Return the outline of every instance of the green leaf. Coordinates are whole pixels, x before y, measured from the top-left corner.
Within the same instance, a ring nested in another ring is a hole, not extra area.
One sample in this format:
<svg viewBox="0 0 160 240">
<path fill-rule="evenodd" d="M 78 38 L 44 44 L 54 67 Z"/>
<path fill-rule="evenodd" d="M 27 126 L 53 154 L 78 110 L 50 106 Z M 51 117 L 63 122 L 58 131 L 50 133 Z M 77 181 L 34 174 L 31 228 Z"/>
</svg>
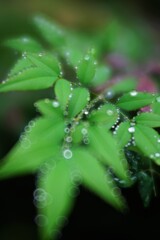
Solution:
<svg viewBox="0 0 160 240">
<path fill-rule="evenodd" d="M 115 207 L 120 209 L 124 207 L 124 203 L 121 194 L 117 196 L 114 192 L 114 188 L 115 190 L 116 186 L 112 181 L 106 171 L 104 167 L 98 161 L 95 157 L 94 157 L 87 151 L 82 148 L 73 151 L 73 158 L 77 166 L 78 172 L 79 170 L 82 177 L 82 181 L 84 185 L 103 199 L 108 202 Z"/>
<path fill-rule="evenodd" d="M 59 107 L 59 103 L 57 101 L 48 99 L 44 99 L 46 100 L 40 100 L 35 103 L 35 107 L 37 108 L 40 113 L 46 117 L 52 117 L 52 118 L 61 120 L 63 119 L 63 115 L 61 109 Z"/>
<path fill-rule="evenodd" d="M 138 109 L 151 104 L 155 99 L 155 95 L 148 93 L 146 93 L 133 91 L 132 92 L 125 94 L 121 97 L 117 103 L 118 106 L 123 109 L 129 111 Z"/>
<path fill-rule="evenodd" d="M 24 71 L 17 75 L 7 79 L 7 80 L 0 85 L 0 92 L 14 91 L 23 90 L 34 90 L 43 89 L 51 87 L 58 77 L 57 75 L 50 74 L 47 72 L 41 69 L 37 68 L 31 68 L 24 70 Z"/>
<path fill-rule="evenodd" d="M 47 20 L 41 16 L 36 16 L 34 19 L 34 23 L 37 29 L 46 41 L 52 46 L 56 47 L 63 46 L 65 42 L 65 33 L 64 29 L 56 24 L 52 21 Z"/>
<path fill-rule="evenodd" d="M 137 82 L 138 81 L 134 78 L 130 77 L 127 77 L 123 79 L 114 84 L 110 89 L 116 94 L 118 94 L 128 92 L 136 88 Z"/>
<path fill-rule="evenodd" d="M 112 135 L 103 127 L 93 126 L 95 127 L 90 127 L 89 132 L 88 130 L 88 135 L 90 143 L 91 149 L 94 153 L 99 159 L 101 161 L 105 164 L 112 168 L 115 173 L 118 176 L 123 179 L 128 180 L 127 173 L 126 174 L 127 168 L 127 164 L 123 156 L 120 156 L 120 149 L 116 141 Z"/>
<path fill-rule="evenodd" d="M 28 126 L 25 128 L 26 132 L 20 136 L 20 140 L 4 159 L 3 164 L 0 169 L 0 178 L 5 178 L 28 173 L 34 173 L 43 163 L 48 161 L 56 156 L 57 152 L 59 152 L 60 148 L 60 144 L 63 138 L 64 132 L 64 125 L 63 121 L 55 118 L 51 119 L 40 118 L 35 121 L 30 122 Z"/>
<path fill-rule="evenodd" d="M 116 132 L 115 137 L 117 141 L 120 148 L 126 147 L 124 146 L 130 141 L 131 137 L 132 137 L 130 132 L 128 130 L 130 127 L 130 122 L 128 121 L 124 122 L 122 122 L 119 126 Z"/>
<path fill-rule="evenodd" d="M 149 127 L 160 127 L 160 115 L 152 113 L 141 113 L 141 114 L 135 117 L 136 122 L 139 124 L 145 125 Z"/>
<path fill-rule="evenodd" d="M 26 57 L 36 66 L 42 70 L 46 71 L 47 72 L 49 73 L 47 74 L 60 75 L 60 65 L 57 59 L 50 54 L 46 53 L 48 54 L 38 54 L 40 55 L 32 54 L 27 54 Z"/>
<path fill-rule="evenodd" d="M 150 175 L 145 172 L 141 171 L 138 175 L 139 184 L 138 188 L 139 186 L 139 192 L 144 205 L 144 207 L 148 207 L 149 204 L 151 200 L 152 194 L 153 196 L 153 192 L 154 184 L 153 179 Z"/>
<path fill-rule="evenodd" d="M 58 159 L 53 169 L 52 165 L 48 172 L 40 177 L 38 181 L 38 186 L 37 193 L 38 189 L 41 194 L 45 195 L 44 201 L 37 202 L 38 210 L 39 214 L 36 218 L 37 223 L 40 225 L 39 231 L 40 233 L 40 239 L 44 240 L 48 239 L 55 238 L 58 231 L 62 226 L 63 222 L 70 211 L 73 203 L 75 187 L 73 184 L 70 174 L 69 168 L 67 164 L 64 159 Z M 41 198 L 41 196 L 37 196 L 37 200 Z"/>
<path fill-rule="evenodd" d="M 135 140 L 137 147 L 141 150 L 144 155 L 152 159 L 158 164 L 160 164 L 160 141 L 159 134 L 154 130 L 153 129 L 143 125 L 138 124 L 135 126 L 135 130 L 134 134 Z"/>
<path fill-rule="evenodd" d="M 160 102 L 154 102 L 151 106 L 152 110 L 154 114 L 160 115 Z"/>
<path fill-rule="evenodd" d="M 97 66 L 96 70 L 95 75 L 91 83 L 92 83 L 92 86 L 98 86 L 108 81 L 111 76 L 111 69 L 109 67 L 105 66 L 101 65 L 103 66 Z"/>
<path fill-rule="evenodd" d="M 89 121 L 93 124 L 103 125 L 107 128 L 109 129 L 110 128 L 115 124 L 119 116 L 118 112 L 115 106 L 111 104 L 106 104 L 104 105 L 97 110 L 93 110 L 89 116 Z"/>
<path fill-rule="evenodd" d="M 29 37 L 23 37 L 19 38 L 16 38 L 7 40 L 5 43 L 5 45 L 9 47 L 19 51 L 22 52 L 39 52 L 43 50 L 42 46 L 35 40 L 33 38 Z"/>
<path fill-rule="evenodd" d="M 96 67 L 95 60 L 93 56 L 93 54 L 89 54 L 89 52 L 80 62 L 77 68 L 77 76 L 81 83 L 86 85 L 90 85 L 91 84 L 93 79 L 95 75 Z"/>
<path fill-rule="evenodd" d="M 63 79 L 59 79 L 56 83 L 55 88 L 54 87 L 56 97 L 59 102 L 62 109 L 65 110 L 68 104 L 69 99 L 71 92 L 71 85 L 67 80 Z"/>
<path fill-rule="evenodd" d="M 74 117 L 85 108 L 90 98 L 90 95 L 88 90 L 84 88 L 78 87 L 79 88 L 75 88 L 72 92 L 72 95 L 69 101 L 68 107 L 69 117 L 72 118 Z"/>
<path fill-rule="evenodd" d="M 11 70 L 8 75 L 9 77 L 10 78 L 16 75 L 17 73 L 17 75 L 23 71 L 27 69 L 32 68 L 34 67 L 33 63 L 26 57 L 26 54 L 24 57 L 18 60 Z"/>
</svg>

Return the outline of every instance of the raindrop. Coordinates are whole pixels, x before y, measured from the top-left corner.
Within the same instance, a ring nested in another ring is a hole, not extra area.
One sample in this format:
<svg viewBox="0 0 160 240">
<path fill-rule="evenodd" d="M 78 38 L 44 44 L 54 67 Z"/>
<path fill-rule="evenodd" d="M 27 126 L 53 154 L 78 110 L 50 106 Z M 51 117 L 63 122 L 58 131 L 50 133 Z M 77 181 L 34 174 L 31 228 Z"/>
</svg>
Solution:
<svg viewBox="0 0 160 240">
<path fill-rule="evenodd" d="M 131 133 L 134 133 L 135 132 L 135 128 L 134 127 L 130 127 L 129 129 L 128 127 L 128 131 Z"/>
<path fill-rule="evenodd" d="M 67 126 L 64 130 L 65 133 L 69 133 L 70 131 L 70 130 Z"/>
<path fill-rule="evenodd" d="M 87 61 L 90 59 L 89 55 L 87 55 L 83 58 Z"/>
<path fill-rule="evenodd" d="M 46 199 L 46 195 L 47 195 L 44 189 L 40 188 L 38 188 L 34 191 L 33 195 L 35 200 L 39 202 L 47 200 Z"/>
<path fill-rule="evenodd" d="M 131 91 L 130 94 L 131 96 L 135 96 L 139 93 L 136 91 Z"/>
<path fill-rule="evenodd" d="M 84 112 L 85 116 L 86 115 L 89 113 L 86 109 Z"/>
<path fill-rule="evenodd" d="M 82 128 L 81 133 L 84 135 L 88 133 L 88 132 L 86 128 Z"/>
<path fill-rule="evenodd" d="M 112 110 L 108 110 L 106 111 L 107 115 L 111 116 L 112 115 L 113 115 L 114 112 Z"/>
<path fill-rule="evenodd" d="M 44 215 L 40 214 L 36 216 L 35 221 L 37 225 L 41 227 L 47 225 L 48 221 L 47 217 Z"/>
<path fill-rule="evenodd" d="M 73 137 L 69 136 L 67 137 L 66 138 L 66 142 L 69 142 L 67 143 L 72 142 L 72 138 Z"/>
<path fill-rule="evenodd" d="M 35 125 L 35 121 L 30 121 L 29 123 L 29 127 L 34 127 Z"/>
<path fill-rule="evenodd" d="M 65 159 L 71 159 L 73 155 L 71 150 L 69 149 L 67 149 L 63 151 L 63 155 Z"/>
<path fill-rule="evenodd" d="M 53 101 L 52 105 L 54 105 L 52 106 L 56 108 L 59 107 L 59 102 L 57 101 Z"/>
<path fill-rule="evenodd" d="M 157 102 L 160 102 L 160 96 L 156 98 Z"/>
<path fill-rule="evenodd" d="M 112 99 L 114 96 L 114 92 L 112 90 L 108 90 L 105 95 L 106 98 L 108 99 Z"/>
<path fill-rule="evenodd" d="M 86 136 L 83 140 L 84 144 L 89 144 L 89 140 Z"/>
<path fill-rule="evenodd" d="M 158 157 L 156 158 L 160 157 L 160 153 L 155 153 L 155 157 Z"/>
</svg>

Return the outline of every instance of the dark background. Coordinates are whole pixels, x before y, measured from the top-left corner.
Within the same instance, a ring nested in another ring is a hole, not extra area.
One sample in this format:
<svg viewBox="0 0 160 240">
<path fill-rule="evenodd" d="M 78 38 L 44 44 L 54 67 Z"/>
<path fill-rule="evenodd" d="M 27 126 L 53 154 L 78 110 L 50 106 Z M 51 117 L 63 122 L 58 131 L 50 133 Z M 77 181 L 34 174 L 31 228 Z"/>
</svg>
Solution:
<svg viewBox="0 0 160 240">
<path fill-rule="evenodd" d="M 26 34 L 36 35 L 30 21 L 30 15 L 39 12 L 44 13 L 55 19 L 64 25 L 80 29 L 88 29 L 101 26 L 110 14 L 117 15 L 128 20 L 136 18 L 140 18 L 148 25 L 152 28 L 158 36 L 160 28 L 160 17 L 159 13 L 160 1 L 153 0 L 149 2 L 143 1 L 115 1 L 98 1 L 94 3 L 90 1 L 51 1 L 40 1 L 36 0 L 32 1 L 13 1 L 9 0 L 5 1 L 0 0 L 0 79 L 2 80 L 6 75 L 8 70 L 18 56 L 15 52 L 7 48 L 2 44 L 4 40 L 10 37 Z M 156 239 L 160 234 L 159 220 L 160 212 L 160 196 L 155 197 L 148 208 L 144 208 L 142 203 L 136 186 L 131 189 L 122 190 L 128 202 L 129 210 L 127 213 L 123 214 L 116 211 L 94 195 L 83 188 L 80 189 L 80 194 L 75 201 L 75 206 L 68 220 L 68 224 L 63 228 L 60 239 L 74 239 L 78 240 L 83 239 L 124 239 L 134 239 L 142 237 L 145 239 Z M 36 176 L 24 176 L 0 182 L 0 240 L 38 240 L 37 235 L 37 228 L 34 219 L 36 215 L 36 210 L 33 201 L 33 192 L 35 188 L 35 184 Z M 46 96 L 44 91 L 37 93 L 30 93 L 23 94 L 19 93 L 1 94 L 0 99 L 0 154 L 1 158 L 8 152 L 17 140 L 26 123 L 36 115 L 35 111 L 33 107 L 33 102 L 40 97 Z"/>
</svg>

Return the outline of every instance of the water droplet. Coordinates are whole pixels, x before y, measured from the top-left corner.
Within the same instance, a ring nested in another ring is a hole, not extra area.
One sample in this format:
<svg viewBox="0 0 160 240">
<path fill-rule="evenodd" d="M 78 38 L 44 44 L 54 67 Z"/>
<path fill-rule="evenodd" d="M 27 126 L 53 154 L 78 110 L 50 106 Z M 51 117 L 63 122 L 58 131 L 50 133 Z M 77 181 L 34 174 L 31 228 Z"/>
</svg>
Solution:
<svg viewBox="0 0 160 240">
<path fill-rule="evenodd" d="M 107 115 L 111 116 L 112 115 L 113 115 L 114 112 L 112 110 L 108 110 L 106 111 Z"/>
<path fill-rule="evenodd" d="M 73 155 L 71 150 L 69 149 L 67 149 L 63 151 L 63 155 L 65 159 L 71 159 Z"/>
<path fill-rule="evenodd" d="M 52 105 L 54 105 L 52 106 L 56 108 L 59 107 L 59 102 L 57 101 L 53 101 Z"/>
<path fill-rule="evenodd" d="M 65 133 L 69 133 L 70 131 L 70 130 L 67 126 L 64 130 Z"/>
<path fill-rule="evenodd" d="M 155 153 L 155 157 L 158 157 L 156 158 L 160 157 L 160 153 Z"/>
<path fill-rule="evenodd" d="M 89 112 L 86 110 L 84 112 L 85 115 L 88 115 Z"/>
<path fill-rule="evenodd" d="M 44 189 L 40 188 L 38 188 L 34 191 L 33 195 L 35 200 L 39 202 L 47 200 L 46 199 L 46 195 L 47 195 Z"/>
<path fill-rule="evenodd" d="M 66 142 L 69 142 L 67 143 L 72 142 L 72 138 L 73 137 L 69 136 L 67 137 L 66 138 Z"/>
<path fill-rule="evenodd" d="M 83 140 L 84 144 L 87 144 L 85 145 L 89 144 L 89 140 L 88 137 L 85 137 Z"/>
<path fill-rule="evenodd" d="M 31 145 L 31 144 L 30 140 L 26 137 L 23 136 L 21 137 L 20 138 L 21 147 L 24 149 L 28 149 Z"/>
<path fill-rule="evenodd" d="M 82 128 L 81 133 L 84 135 L 86 135 L 88 132 L 86 128 Z"/>
<path fill-rule="evenodd" d="M 83 58 L 87 61 L 91 58 L 89 57 L 91 56 L 87 55 Z"/>
<path fill-rule="evenodd" d="M 41 214 L 40 214 L 36 216 L 35 221 L 38 226 L 43 227 L 41 226 L 46 226 L 48 222 L 48 220 L 46 216 Z"/>
<path fill-rule="evenodd" d="M 29 126 L 32 128 L 33 127 L 35 127 L 35 120 L 34 122 L 33 120 L 29 122 Z"/>
<path fill-rule="evenodd" d="M 112 99 L 114 96 L 114 92 L 112 90 L 108 90 L 105 95 L 106 98 L 108 99 Z"/>
<path fill-rule="evenodd" d="M 130 127 L 129 129 L 128 127 L 128 131 L 131 133 L 134 133 L 135 132 L 135 128 L 134 127 Z"/>
<path fill-rule="evenodd" d="M 130 94 L 131 96 L 135 96 L 139 93 L 136 91 L 131 91 Z"/>
<path fill-rule="evenodd" d="M 160 96 L 156 98 L 157 102 L 160 102 Z"/>
</svg>

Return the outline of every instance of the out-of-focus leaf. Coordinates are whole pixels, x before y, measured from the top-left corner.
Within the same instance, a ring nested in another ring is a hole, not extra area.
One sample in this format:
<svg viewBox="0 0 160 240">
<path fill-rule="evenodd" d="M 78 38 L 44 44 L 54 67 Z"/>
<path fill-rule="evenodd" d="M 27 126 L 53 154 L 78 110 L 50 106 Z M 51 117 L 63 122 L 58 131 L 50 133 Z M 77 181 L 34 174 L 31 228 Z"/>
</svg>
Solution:
<svg viewBox="0 0 160 240">
<path fill-rule="evenodd" d="M 20 38 L 16 38 L 7 40 L 5 43 L 5 45 L 9 47 L 19 51 L 22 52 L 39 52 L 43 50 L 42 46 L 37 41 L 30 37 L 22 37 Z"/>
<path fill-rule="evenodd" d="M 53 22 L 54 21 L 47 20 L 41 16 L 36 16 L 34 19 L 34 23 L 37 29 L 46 41 L 54 47 L 60 47 L 64 45 L 65 41 L 65 33 L 64 29 Z"/>
<path fill-rule="evenodd" d="M 33 63 L 28 59 L 28 58 L 24 57 L 20 59 L 19 59 L 13 67 L 9 73 L 10 74 L 7 76 L 12 77 L 17 74 L 18 74 L 27 69 L 30 68 L 34 67 Z"/>
<path fill-rule="evenodd" d="M 131 78 L 127 77 L 123 79 L 114 84 L 110 89 L 116 94 L 128 92 L 136 88 L 137 83 L 136 79 L 129 77 Z"/>
<path fill-rule="evenodd" d="M 155 99 L 155 95 L 153 94 L 140 92 L 132 91 L 129 93 L 127 93 L 122 96 L 117 103 L 118 106 L 123 109 L 129 111 L 138 109 L 151 104 Z"/>
<path fill-rule="evenodd" d="M 71 85 L 67 80 L 63 79 L 59 79 L 56 84 L 55 87 L 55 93 L 56 97 L 59 102 L 62 109 L 65 110 L 67 105 L 68 105 L 69 98 L 71 93 Z"/>
<path fill-rule="evenodd" d="M 72 95 L 69 101 L 68 108 L 69 117 L 72 118 L 74 117 L 85 108 L 90 98 L 90 95 L 88 90 L 84 88 L 78 87 L 79 88 L 75 88 L 72 92 Z"/>
<path fill-rule="evenodd" d="M 30 123 L 26 128 L 26 132 L 22 135 L 21 134 L 20 140 L 4 159 L 4 162 L 0 169 L 0 178 L 5 178 L 28 173 L 34 173 L 46 160 L 46 162 L 50 159 L 55 157 L 60 148 L 60 144 L 64 134 L 64 125 L 63 120 L 47 118 L 49 119 L 40 118 L 35 121 Z"/>
<path fill-rule="evenodd" d="M 106 104 L 104 105 L 97 110 L 92 111 L 90 115 L 89 116 L 89 121 L 94 124 L 103 125 L 107 128 L 109 129 L 110 128 L 115 124 L 119 116 L 118 112 L 115 106 L 111 104 Z"/>
<path fill-rule="evenodd" d="M 60 73 L 60 65 L 57 59 L 50 54 L 48 53 L 46 54 L 38 54 L 40 55 L 32 54 L 27 54 L 27 56 L 26 56 L 34 65 L 42 70 L 43 70 L 49 74 L 58 75 L 59 77 Z"/>
<path fill-rule="evenodd" d="M 134 134 L 135 140 L 137 147 L 141 150 L 144 155 L 152 159 L 158 164 L 160 164 L 160 140 L 159 135 L 156 131 L 149 127 L 142 125 L 138 124 L 135 126 L 135 130 Z"/>
<path fill-rule="evenodd" d="M 154 114 L 160 115 L 160 102 L 156 102 L 152 104 L 151 107 Z"/>
<path fill-rule="evenodd" d="M 53 85 L 53 84 L 58 78 L 58 76 L 56 75 L 50 74 L 47 72 L 41 69 L 37 68 L 30 68 L 23 71 L 19 74 L 7 79 L 7 80 L 0 85 L 0 92 L 14 91 L 29 90 L 35 90 L 48 88 Z"/>
<path fill-rule="evenodd" d="M 94 60 L 93 54 L 88 53 L 88 54 L 82 59 L 81 60 L 77 67 L 77 76 L 81 83 L 87 85 L 93 84 L 92 83 L 92 81 L 95 75 L 96 69 L 95 58 Z"/>
<path fill-rule="evenodd" d="M 38 189 L 44 192 L 45 196 L 45 200 L 46 204 L 42 201 L 38 201 L 38 215 L 36 218 L 37 223 L 40 225 L 39 231 L 40 233 L 40 239 L 44 240 L 54 238 L 56 237 L 57 233 L 64 223 L 66 217 L 70 211 L 73 203 L 75 187 L 73 184 L 70 174 L 69 167 L 66 161 L 60 158 L 56 162 L 54 168 L 51 167 L 48 172 L 40 177 L 38 183 Z"/>
<path fill-rule="evenodd" d="M 35 103 L 35 106 L 41 114 L 46 116 L 47 117 L 52 117 L 52 118 L 61 120 L 63 119 L 63 115 L 61 109 L 59 107 L 59 103 L 57 101 L 48 99 L 44 99 L 46 100 L 39 100 L 39 101 Z"/>
<path fill-rule="evenodd" d="M 101 127 L 95 126 L 90 128 L 88 133 L 91 149 L 98 158 L 98 159 L 112 168 L 116 175 L 123 179 L 128 180 L 127 173 L 126 174 L 127 168 L 127 164 L 124 158 L 120 156 L 120 149 L 116 141 L 112 135 L 107 131 L 106 131 L 105 127 Z"/>
<path fill-rule="evenodd" d="M 97 66 L 96 70 L 95 75 L 91 83 L 93 87 L 94 86 L 98 86 L 108 81 L 110 76 L 111 76 L 111 69 L 109 67 L 105 66 L 101 65 L 103 66 Z"/>
<path fill-rule="evenodd" d="M 149 127 L 160 127 L 160 115 L 152 113 L 141 113 L 141 114 L 135 117 L 136 122 L 139 124 L 145 125 Z"/>
<path fill-rule="evenodd" d="M 115 195 L 113 191 L 116 186 L 111 180 L 109 176 L 108 176 L 104 167 L 99 163 L 97 159 L 93 157 L 90 153 L 82 148 L 73 151 L 73 157 L 77 166 L 77 167 L 80 172 L 82 176 L 82 181 L 90 190 L 94 192 L 98 195 L 103 199 L 108 202 L 115 207 L 120 209 L 124 207 L 124 202 L 122 201 L 122 197 L 120 194 L 119 196 Z"/>
<path fill-rule="evenodd" d="M 131 134 L 128 130 L 130 127 L 130 122 L 128 121 L 124 122 L 122 122 L 119 126 L 116 132 L 115 137 L 117 141 L 120 148 L 122 148 L 128 143 L 131 138 Z"/>
<path fill-rule="evenodd" d="M 150 203 L 153 192 L 154 185 L 153 178 L 145 172 L 141 171 L 141 173 L 140 171 L 138 175 L 139 185 L 139 192 L 142 200 L 145 207 L 148 207 L 149 203 Z"/>
</svg>

